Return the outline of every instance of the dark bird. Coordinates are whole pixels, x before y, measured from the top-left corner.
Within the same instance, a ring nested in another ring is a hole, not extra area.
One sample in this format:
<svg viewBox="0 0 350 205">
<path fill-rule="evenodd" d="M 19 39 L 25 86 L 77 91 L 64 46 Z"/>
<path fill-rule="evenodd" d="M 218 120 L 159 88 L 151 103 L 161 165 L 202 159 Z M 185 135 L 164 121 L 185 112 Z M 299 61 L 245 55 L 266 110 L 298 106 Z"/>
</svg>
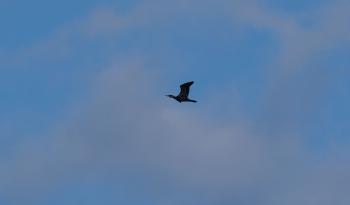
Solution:
<svg viewBox="0 0 350 205">
<path fill-rule="evenodd" d="M 192 102 L 196 103 L 197 101 L 189 99 L 188 97 L 190 89 L 190 87 L 194 82 L 193 81 L 185 83 L 181 85 L 180 86 L 181 90 L 179 94 L 177 96 L 169 95 L 165 95 L 176 100 L 181 103 L 182 102 Z"/>
</svg>

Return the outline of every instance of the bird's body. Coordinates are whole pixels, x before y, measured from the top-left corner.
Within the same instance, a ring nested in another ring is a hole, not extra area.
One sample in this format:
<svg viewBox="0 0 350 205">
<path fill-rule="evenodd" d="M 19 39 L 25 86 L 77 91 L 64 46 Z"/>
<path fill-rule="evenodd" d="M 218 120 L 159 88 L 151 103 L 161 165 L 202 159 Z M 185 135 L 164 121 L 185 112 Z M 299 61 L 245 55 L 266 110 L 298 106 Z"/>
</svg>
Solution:
<svg viewBox="0 0 350 205">
<path fill-rule="evenodd" d="M 192 102 L 196 103 L 197 101 L 189 99 L 188 97 L 190 89 L 190 86 L 195 82 L 191 81 L 186 83 L 185 83 L 181 85 L 180 86 L 181 90 L 180 92 L 177 96 L 171 95 L 167 95 L 167 96 L 176 100 L 181 103 L 182 102 Z"/>
</svg>

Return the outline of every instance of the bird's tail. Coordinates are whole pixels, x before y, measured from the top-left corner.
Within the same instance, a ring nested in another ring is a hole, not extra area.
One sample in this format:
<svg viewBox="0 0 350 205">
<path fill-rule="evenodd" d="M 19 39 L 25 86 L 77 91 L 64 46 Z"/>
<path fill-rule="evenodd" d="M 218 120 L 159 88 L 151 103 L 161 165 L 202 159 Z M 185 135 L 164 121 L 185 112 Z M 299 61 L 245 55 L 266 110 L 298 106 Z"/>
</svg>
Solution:
<svg viewBox="0 0 350 205">
<path fill-rule="evenodd" d="M 195 100 L 188 99 L 189 102 L 197 103 L 197 101 Z"/>
</svg>

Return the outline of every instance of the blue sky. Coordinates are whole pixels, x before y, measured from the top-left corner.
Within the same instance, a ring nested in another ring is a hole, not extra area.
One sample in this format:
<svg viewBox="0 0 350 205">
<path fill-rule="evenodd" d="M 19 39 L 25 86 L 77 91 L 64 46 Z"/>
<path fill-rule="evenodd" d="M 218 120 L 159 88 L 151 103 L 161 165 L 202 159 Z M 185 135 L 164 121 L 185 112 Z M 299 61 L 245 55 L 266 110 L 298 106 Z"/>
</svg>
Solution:
<svg viewBox="0 0 350 205">
<path fill-rule="evenodd" d="M 49 2 L 41 0 L 26 2 L 3 0 L 0 4 L 0 22 L 2 29 L 0 36 L 0 113 L 0 182 L 0 203 L 12 205 L 25 204 L 47 205 L 64 204 L 167 204 L 171 205 L 184 204 L 277 204 L 349 204 L 349 145 L 350 88 L 349 74 L 350 30 L 348 26 L 350 3 L 344 0 L 326 1 L 220 0 L 215 2 L 194 0 L 164 1 L 157 0 L 143 1 L 72 1 Z M 178 85 L 189 80 L 195 80 L 191 94 L 198 104 L 179 104 L 163 96 L 178 92 Z"/>
</svg>

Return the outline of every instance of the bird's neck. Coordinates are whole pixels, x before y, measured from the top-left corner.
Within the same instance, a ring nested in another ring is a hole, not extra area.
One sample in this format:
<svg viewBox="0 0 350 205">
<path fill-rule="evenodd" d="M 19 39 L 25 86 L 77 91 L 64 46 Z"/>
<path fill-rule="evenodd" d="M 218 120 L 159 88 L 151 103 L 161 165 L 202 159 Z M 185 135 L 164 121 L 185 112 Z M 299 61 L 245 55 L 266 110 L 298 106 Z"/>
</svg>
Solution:
<svg viewBox="0 0 350 205">
<path fill-rule="evenodd" d="M 173 95 L 169 95 L 169 97 L 174 99 L 178 101 L 179 102 L 181 102 L 181 99 L 180 101 L 178 97 Z"/>
</svg>

